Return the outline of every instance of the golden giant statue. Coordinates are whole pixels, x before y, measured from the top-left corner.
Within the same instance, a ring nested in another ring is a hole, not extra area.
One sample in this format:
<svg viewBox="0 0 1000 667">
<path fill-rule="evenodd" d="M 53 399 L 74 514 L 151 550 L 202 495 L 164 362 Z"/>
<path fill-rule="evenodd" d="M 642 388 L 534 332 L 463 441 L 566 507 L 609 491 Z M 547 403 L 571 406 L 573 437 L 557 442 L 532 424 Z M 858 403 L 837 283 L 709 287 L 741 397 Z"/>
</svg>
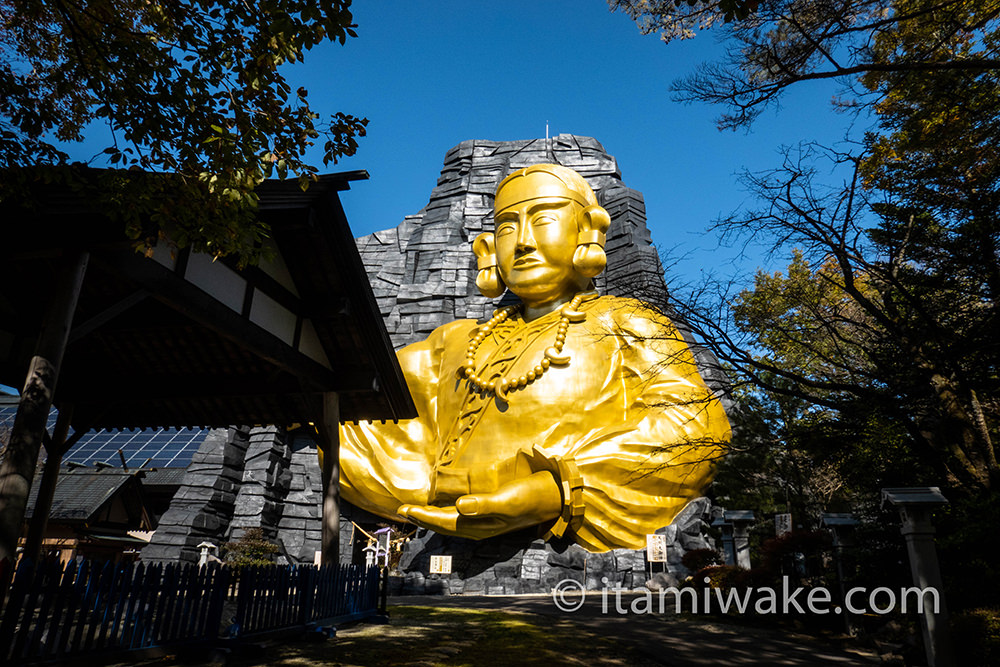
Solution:
<svg viewBox="0 0 1000 667">
<path fill-rule="evenodd" d="M 702 494 L 731 430 L 722 407 L 703 382 L 690 349 L 668 318 L 634 300 L 596 294 L 591 280 L 605 268 L 604 241 L 610 220 L 583 177 L 560 165 L 542 164 L 515 171 L 498 186 L 495 202 L 495 233 L 481 233 L 472 246 L 478 262 L 477 286 L 486 297 L 499 297 L 506 287 L 521 299 L 521 305 L 501 308 L 488 321 L 458 320 L 438 328 L 425 340 L 402 348 L 397 354 L 420 416 L 395 423 L 361 422 L 342 426 L 341 495 L 353 504 L 388 518 L 403 519 L 443 534 L 480 539 L 536 525 L 546 538 L 566 536 L 590 551 L 645 547 L 645 535 L 669 523 L 690 498 Z"/>
</svg>

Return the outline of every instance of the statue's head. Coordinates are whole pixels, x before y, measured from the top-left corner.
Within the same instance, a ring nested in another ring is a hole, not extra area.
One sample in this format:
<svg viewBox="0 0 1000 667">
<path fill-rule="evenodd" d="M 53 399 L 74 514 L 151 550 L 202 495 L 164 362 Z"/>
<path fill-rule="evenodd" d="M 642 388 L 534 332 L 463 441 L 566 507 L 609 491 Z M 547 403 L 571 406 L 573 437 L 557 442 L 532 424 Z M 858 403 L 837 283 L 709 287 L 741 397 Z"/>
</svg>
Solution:
<svg viewBox="0 0 1000 667">
<path fill-rule="evenodd" d="M 489 298 L 499 296 L 507 286 L 526 303 L 533 305 L 559 300 L 589 287 L 592 279 L 606 267 L 605 234 L 610 224 L 608 213 L 599 205 L 590 185 L 576 172 L 560 165 L 539 164 L 518 170 L 503 180 L 498 187 L 494 204 L 495 232 L 479 234 L 473 245 L 480 269 L 475 282 L 482 293 Z"/>
</svg>

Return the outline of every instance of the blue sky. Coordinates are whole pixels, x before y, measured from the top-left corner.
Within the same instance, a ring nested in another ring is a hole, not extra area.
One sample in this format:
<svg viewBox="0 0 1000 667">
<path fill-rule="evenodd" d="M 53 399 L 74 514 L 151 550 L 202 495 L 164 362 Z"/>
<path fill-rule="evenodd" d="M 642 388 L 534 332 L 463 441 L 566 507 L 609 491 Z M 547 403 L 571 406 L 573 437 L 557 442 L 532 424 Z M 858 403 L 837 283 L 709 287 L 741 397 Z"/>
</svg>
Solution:
<svg viewBox="0 0 1000 667">
<path fill-rule="evenodd" d="M 304 63 L 292 65 L 285 71 L 294 86 L 307 85 L 314 110 L 326 114 L 341 111 L 369 118 L 368 135 L 361 140 L 358 154 L 322 171 L 366 169 L 372 179 L 356 183 L 342 197 L 353 232 L 358 236 L 398 225 L 406 215 L 418 212 L 427 202 L 448 149 L 466 139 L 513 140 L 544 137 L 547 120 L 552 134 L 569 133 L 596 137 L 618 161 L 625 184 L 643 193 L 654 244 L 688 257 L 671 269 L 674 279 L 696 278 L 700 271 L 728 272 L 736 266 L 734 251 L 716 249 L 716 240 L 704 231 L 712 221 L 746 203 L 735 176 L 742 169 L 761 170 L 778 165 L 777 147 L 814 139 L 831 144 L 843 138 L 849 119 L 831 111 L 830 99 L 839 90 L 831 83 L 801 84 L 787 96 L 780 111 L 766 113 L 749 132 L 719 132 L 714 123 L 721 110 L 705 105 L 681 105 L 671 100 L 669 84 L 723 51 L 711 32 L 665 46 L 656 35 L 643 36 L 627 15 L 611 13 L 604 0 L 509 0 L 502 3 L 411 0 L 356 1 L 353 9 L 359 36 L 343 45 L 329 43 L 309 51 Z M 93 141 L 70 152 L 82 160 L 93 155 Z M 753 271 L 759 257 L 754 257 L 737 268 Z M 322 156 L 318 148 L 310 159 L 319 164 Z"/>
<path fill-rule="evenodd" d="M 832 83 L 802 84 L 785 99 L 781 110 L 764 115 L 749 132 L 718 132 L 714 122 L 721 110 L 707 105 L 683 105 L 671 100 L 669 84 L 723 51 L 711 32 L 665 46 L 656 35 L 644 36 L 626 15 L 611 12 L 602 0 L 485 3 L 442 0 L 436 2 L 383 0 L 379 2 L 356 2 L 353 8 L 359 38 L 316 48 L 287 72 L 295 85 L 307 85 L 313 108 L 324 113 L 341 111 L 371 120 L 357 154 L 325 170 L 367 169 L 372 180 L 356 183 L 342 198 L 356 236 L 395 226 L 426 204 L 448 149 L 466 139 L 511 140 L 544 137 L 547 120 L 552 134 L 569 133 L 596 137 L 618 161 L 625 184 L 644 193 L 654 244 L 690 255 L 676 270 L 690 273 L 727 266 L 733 253 L 713 251 L 716 239 L 703 233 L 712 220 L 741 206 L 746 197 L 734 176 L 743 169 L 760 170 L 778 165 L 777 147 L 811 139 L 832 143 L 842 139 L 850 118 L 833 112 L 829 102 L 838 89 Z"/>
<path fill-rule="evenodd" d="M 654 243 L 672 256 L 685 258 L 672 269 L 674 279 L 696 278 L 701 271 L 751 273 L 762 260 L 760 254 L 736 263 L 736 250 L 717 249 L 715 236 L 704 232 L 712 221 L 749 203 L 735 176 L 745 169 L 759 171 L 779 165 L 778 147 L 814 140 L 831 145 L 843 139 L 851 118 L 833 112 L 830 101 L 840 91 L 834 82 L 799 83 L 785 96 L 780 110 L 768 112 L 747 132 L 718 131 L 714 121 L 723 109 L 702 104 L 684 105 L 671 100 L 670 83 L 724 52 L 715 32 L 701 33 L 695 39 L 664 44 L 657 35 L 643 35 L 627 15 L 611 12 L 604 0 L 512 0 L 502 3 L 412 0 L 357 0 L 352 8 L 359 36 L 343 44 L 323 44 L 306 53 L 305 61 L 287 66 L 285 73 L 293 87 L 307 86 L 313 109 L 325 116 L 339 111 L 370 119 L 356 155 L 321 169 L 321 173 L 364 168 L 372 179 L 356 183 L 342 198 L 353 232 L 359 236 L 398 225 L 405 215 L 415 214 L 427 203 L 447 150 L 466 139 L 519 140 L 545 137 L 547 122 L 551 135 L 566 133 L 596 137 L 617 160 L 625 183 L 643 193 Z M 97 125 L 93 136 L 70 154 L 87 161 L 107 140 Z M 308 158 L 320 166 L 323 152 L 317 147 Z"/>
</svg>

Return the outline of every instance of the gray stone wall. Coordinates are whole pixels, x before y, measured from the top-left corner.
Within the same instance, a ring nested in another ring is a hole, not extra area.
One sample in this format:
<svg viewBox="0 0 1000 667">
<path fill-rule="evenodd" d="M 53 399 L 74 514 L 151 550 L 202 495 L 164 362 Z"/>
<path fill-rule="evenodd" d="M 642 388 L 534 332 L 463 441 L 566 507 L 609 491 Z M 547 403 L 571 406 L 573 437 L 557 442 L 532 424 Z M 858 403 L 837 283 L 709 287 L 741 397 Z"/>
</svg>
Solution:
<svg viewBox="0 0 1000 667">
<path fill-rule="evenodd" d="M 242 482 L 236 501 L 228 539 L 237 540 L 249 528 L 258 527 L 263 529 L 266 536 L 281 547 L 280 558 L 292 563 L 312 563 L 321 545 L 322 482 L 315 445 L 309 439 L 301 437 L 289 438 L 283 429 L 272 427 L 254 428 L 250 434 L 250 444 L 247 451 Z"/>
<path fill-rule="evenodd" d="M 249 429 L 217 429 L 210 432 L 189 466 L 181 486 L 148 545 L 142 550 L 142 560 L 150 562 L 197 562 L 200 551 L 196 546 L 204 540 L 220 546 L 226 542 L 239 539 L 247 528 L 261 527 L 267 538 L 279 545 L 279 562 L 313 563 L 315 551 L 320 549 L 322 489 L 315 445 L 306 438 L 289 438 L 282 429 L 275 427 Z"/>
<path fill-rule="evenodd" d="M 288 490 L 283 499 L 283 511 L 278 524 L 278 534 L 290 560 L 303 563 L 314 562 L 316 552 L 321 548 L 322 478 L 315 445 L 304 439 L 294 439 L 289 466 L 290 476 Z"/>
</svg>

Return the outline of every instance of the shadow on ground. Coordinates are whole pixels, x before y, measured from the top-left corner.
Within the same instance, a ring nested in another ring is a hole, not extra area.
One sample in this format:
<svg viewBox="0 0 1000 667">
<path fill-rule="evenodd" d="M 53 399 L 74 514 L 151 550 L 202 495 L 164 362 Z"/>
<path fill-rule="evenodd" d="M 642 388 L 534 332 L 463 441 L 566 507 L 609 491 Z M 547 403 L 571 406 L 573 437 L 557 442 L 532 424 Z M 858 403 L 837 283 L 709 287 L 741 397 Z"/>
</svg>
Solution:
<svg viewBox="0 0 1000 667">
<path fill-rule="evenodd" d="M 823 665 L 865 665 L 882 664 L 876 653 L 862 648 L 849 638 L 832 635 L 815 636 L 764 627 L 724 622 L 713 617 L 679 616 L 673 614 L 668 601 L 666 613 L 659 613 L 655 605 L 651 614 L 618 614 L 613 595 L 604 603 L 599 594 L 592 593 L 572 612 L 559 610 L 550 596 L 397 598 L 392 601 L 399 605 L 433 605 L 437 610 L 459 606 L 463 609 L 502 609 L 507 612 L 520 612 L 539 627 L 566 629 L 580 637 L 592 636 L 614 639 L 620 656 L 628 656 L 630 664 L 651 664 L 678 667 L 712 665 L 809 667 Z M 587 644 L 577 641 L 567 647 L 568 655 L 576 655 L 592 663 L 599 658 L 591 652 Z M 629 599 L 624 599 L 623 608 L 629 609 Z"/>
<path fill-rule="evenodd" d="M 574 612 L 560 611 L 549 596 L 409 597 L 391 600 L 389 624 L 359 624 L 338 629 L 337 638 L 325 640 L 316 632 L 310 640 L 273 642 L 233 652 L 225 663 L 231 667 L 315 667 L 331 665 L 381 666 L 386 665 L 426 665 L 484 667 L 506 665 L 590 665 L 627 666 L 663 665 L 673 667 L 712 665 L 813 667 L 880 664 L 877 654 L 860 649 L 848 638 L 797 634 L 756 626 L 738 625 L 702 617 L 679 617 L 671 613 L 617 614 L 612 601 L 605 613 L 599 595 L 593 595 Z M 170 658 L 142 664 L 153 667 L 177 664 Z"/>
</svg>

